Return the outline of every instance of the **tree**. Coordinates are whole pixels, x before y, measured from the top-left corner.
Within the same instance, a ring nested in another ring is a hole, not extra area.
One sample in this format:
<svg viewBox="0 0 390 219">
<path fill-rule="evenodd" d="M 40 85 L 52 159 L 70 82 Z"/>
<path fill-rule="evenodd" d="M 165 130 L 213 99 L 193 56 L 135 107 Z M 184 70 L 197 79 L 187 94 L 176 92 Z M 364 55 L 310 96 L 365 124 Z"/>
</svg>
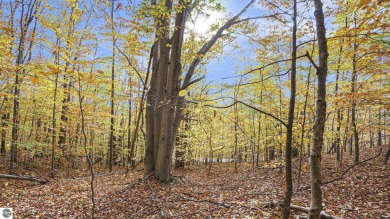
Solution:
<svg viewBox="0 0 390 219">
<path fill-rule="evenodd" d="M 286 189 L 284 201 L 283 207 L 284 206 L 283 218 L 288 219 L 290 214 L 290 207 L 293 190 L 292 179 L 292 142 L 293 136 L 294 114 L 296 94 L 296 81 L 297 59 L 297 2 L 298 1 L 294 0 L 293 7 L 293 24 L 292 39 L 291 72 L 290 98 L 289 107 L 287 130 L 286 149 L 285 147 L 286 155 L 285 153 L 286 159 Z"/>
<path fill-rule="evenodd" d="M 153 108 L 149 106 L 146 116 L 147 123 L 146 136 L 147 139 L 145 151 L 145 175 L 149 174 L 156 168 L 155 176 L 162 182 L 167 182 L 171 180 L 171 165 L 175 139 L 182 115 L 184 95 L 179 95 L 191 85 L 202 79 L 192 80 L 196 68 L 200 63 L 203 57 L 223 35 L 224 31 L 237 24 L 254 18 L 249 18 L 240 20 L 238 19 L 255 1 L 251 0 L 238 14 L 231 18 L 223 25 L 216 32 L 200 49 L 190 65 L 182 83 L 180 84 L 180 77 L 182 72 L 181 61 L 181 49 L 183 41 L 186 17 L 192 5 L 180 0 L 178 4 L 172 5 L 172 1 L 152 1 L 154 8 L 161 12 L 155 17 L 157 38 L 155 48 L 159 48 L 158 57 L 154 57 L 158 63 L 154 62 L 152 71 L 150 92 L 148 92 L 148 101 L 151 101 Z M 171 43 L 169 35 L 170 17 L 173 8 L 177 9 L 173 33 Z M 171 51 L 169 57 L 169 49 Z"/>
<path fill-rule="evenodd" d="M 322 208 L 321 171 L 321 154 L 324 141 L 323 137 L 326 117 L 326 81 L 328 66 L 328 52 L 326 34 L 326 29 L 324 19 L 324 14 L 322 8 L 322 4 L 321 0 L 314 0 L 316 25 L 317 37 L 318 40 L 319 64 L 317 68 L 317 91 L 316 114 L 313 131 L 313 140 L 310 157 L 311 195 L 311 206 L 309 212 L 309 217 L 312 219 L 319 219 Z"/>
</svg>

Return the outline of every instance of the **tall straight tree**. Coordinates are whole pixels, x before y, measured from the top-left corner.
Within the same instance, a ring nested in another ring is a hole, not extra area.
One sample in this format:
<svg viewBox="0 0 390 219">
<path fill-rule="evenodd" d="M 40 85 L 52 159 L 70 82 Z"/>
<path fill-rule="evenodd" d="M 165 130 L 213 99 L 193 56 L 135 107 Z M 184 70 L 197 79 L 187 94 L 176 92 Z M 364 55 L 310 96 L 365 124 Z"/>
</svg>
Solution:
<svg viewBox="0 0 390 219">
<path fill-rule="evenodd" d="M 293 0 L 293 26 L 292 41 L 292 45 L 291 80 L 290 97 L 288 118 L 287 131 L 287 135 L 285 152 L 286 160 L 286 190 L 284 200 L 284 207 L 283 218 L 288 219 L 290 214 L 290 207 L 293 190 L 292 179 L 292 146 L 293 130 L 294 114 L 296 95 L 296 74 L 297 52 L 297 1 Z"/>
<path fill-rule="evenodd" d="M 354 27 L 355 31 L 353 47 L 354 55 L 353 53 L 352 64 L 352 68 L 351 89 L 352 99 L 351 116 L 351 120 L 353 132 L 354 146 L 355 154 L 354 158 L 354 162 L 357 163 L 359 162 L 359 134 L 357 128 L 357 120 L 356 116 L 357 112 L 356 108 L 357 106 L 356 102 L 357 94 L 357 89 L 356 85 L 357 81 L 357 51 L 358 47 L 357 40 L 357 23 L 356 12 L 354 12 Z"/>
<path fill-rule="evenodd" d="M 114 125 L 115 121 L 114 114 L 114 110 L 115 80 L 115 54 L 116 56 L 115 49 L 115 43 L 116 41 L 114 31 L 114 2 L 115 1 L 111 0 L 111 8 L 110 15 L 111 21 L 110 19 L 111 24 L 112 38 L 112 54 L 111 75 L 111 88 L 110 115 L 111 113 L 110 122 L 110 128 L 109 149 L 109 162 L 108 160 L 109 166 L 109 171 L 112 171 L 113 167 L 114 153 L 115 148 L 114 145 Z"/>
<path fill-rule="evenodd" d="M 314 13 L 316 21 L 316 27 L 318 43 L 319 61 L 319 65 L 317 68 L 317 94 L 315 118 L 313 133 L 313 144 L 311 149 L 310 158 L 311 191 L 311 206 L 309 212 L 310 219 L 319 219 L 322 208 L 321 171 L 321 154 L 324 141 L 323 137 L 326 117 L 326 81 L 328 66 L 328 53 L 324 15 L 322 7 L 323 6 L 321 0 L 314 0 L 315 11 Z"/>
</svg>

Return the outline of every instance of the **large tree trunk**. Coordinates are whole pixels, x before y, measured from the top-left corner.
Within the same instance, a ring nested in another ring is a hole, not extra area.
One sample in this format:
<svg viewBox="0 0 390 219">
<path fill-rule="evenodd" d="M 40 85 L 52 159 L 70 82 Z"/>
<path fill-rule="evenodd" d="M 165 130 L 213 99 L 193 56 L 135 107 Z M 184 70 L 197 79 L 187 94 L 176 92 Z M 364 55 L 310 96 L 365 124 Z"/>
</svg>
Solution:
<svg viewBox="0 0 390 219">
<path fill-rule="evenodd" d="M 322 208 L 321 172 L 321 155 L 323 144 L 323 138 L 326 116 L 326 89 L 327 65 L 328 55 L 326 34 L 326 30 L 324 20 L 324 14 L 322 8 L 322 4 L 321 0 L 314 0 L 316 24 L 319 56 L 319 65 L 317 68 L 317 73 L 318 81 L 317 90 L 316 113 L 313 131 L 313 143 L 310 156 L 311 191 L 311 206 L 309 212 L 310 219 L 319 219 Z"/>
<path fill-rule="evenodd" d="M 167 99 L 169 95 L 168 96 L 167 84 L 169 76 L 168 73 L 170 64 L 169 55 L 170 51 L 169 42 L 169 36 L 170 16 L 169 16 L 160 15 L 158 22 L 159 26 L 157 30 L 158 35 L 159 53 L 159 58 L 157 74 L 158 79 L 156 83 L 157 88 L 157 92 L 155 95 L 154 122 L 154 142 L 153 151 L 154 169 L 158 169 L 158 156 L 160 144 L 160 139 L 163 138 L 167 141 L 165 132 L 163 137 L 160 133 L 168 131 L 167 127 L 172 122 L 168 121 L 161 122 L 165 113 L 167 117 L 167 107 L 174 105 Z M 165 0 L 165 9 L 168 13 L 170 15 L 172 7 L 172 2 L 169 0 Z M 166 165 L 165 168 L 170 170 L 170 166 Z M 162 166 L 166 163 L 160 160 Z M 164 159 L 171 159 L 169 155 Z M 160 174 L 156 173 L 156 176 L 158 179 Z M 170 177 L 160 180 L 168 180 Z M 160 166 L 160 171 L 164 168 Z"/>
<path fill-rule="evenodd" d="M 161 182 L 170 181 L 171 177 L 171 165 L 174 146 L 175 136 L 174 124 L 173 122 L 175 118 L 175 111 L 177 106 L 176 102 L 178 98 L 179 86 L 179 79 L 181 72 L 181 53 L 184 35 L 184 32 L 187 10 L 186 6 L 182 11 L 177 12 L 175 22 L 175 28 L 172 40 L 172 49 L 170 59 L 167 84 L 164 99 L 162 105 L 162 109 L 161 128 L 156 168 L 156 176 Z M 185 5 L 184 0 L 180 0 L 178 4 Z"/>
</svg>

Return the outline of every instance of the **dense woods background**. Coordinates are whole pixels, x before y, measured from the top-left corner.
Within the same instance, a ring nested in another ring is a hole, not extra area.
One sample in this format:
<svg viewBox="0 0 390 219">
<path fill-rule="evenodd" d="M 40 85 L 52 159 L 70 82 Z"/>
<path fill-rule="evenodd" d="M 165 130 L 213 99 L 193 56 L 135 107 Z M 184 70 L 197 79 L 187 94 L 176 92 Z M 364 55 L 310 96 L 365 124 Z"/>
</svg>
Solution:
<svg viewBox="0 0 390 219">
<path fill-rule="evenodd" d="M 3 188 L 20 185 L 10 177 L 45 183 L 52 177 L 56 184 L 62 178 L 77 177 L 89 173 L 89 194 L 83 194 L 94 202 L 81 207 L 91 208 L 98 216 L 104 202 L 99 193 L 103 189 L 98 182 L 112 180 L 132 181 L 136 197 L 138 189 L 150 190 L 153 197 L 152 206 L 158 208 L 157 217 L 188 217 L 184 215 L 167 215 L 159 200 L 159 196 L 169 197 L 167 188 L 155 181 L 148 181 L 153 174 L 160 183 L 179 182 L 182 196 L 186 186 L 194 181 L 210 183 L 208 177 L 214 177 L 214 189 L 224 195 L 218 182 L 226 172 L 236 173 L 229 182 L 239 189 L 240 180 L 245 179 L 242 185 L 260 184 L 264 181 L 277 183 L 278 190 L 265 200 L 270 204 L 284 197 L 284 218 L 289 217 L 291 199 L 302 206 L 309 206 L 307 191 L 309 173 L 315 173 L 314 169 L 309 170 L 308 158 L 313 152 L 318 159 L 319 180 L 317 185 L 337 184 L 357 168 L 368 168 L 360 174 L 378 173 L 378 206 L 383 212 L 370 212 L 362 218 L 389 216 L 389 191 L 380 187 L 389 185 L 389 155 L 390 65 L 389 2 L 380 0 L 338 1 L 320 1 L 221 1 L 207 0 L 185 1 L 106 1 L 74 0 L 56 1 L 34 0 L 0 1 L 0 74 L 1 178 L 5 178 Z M 257 217 L 282 217 L 279 213 L 264 213 L 253 195 L 251 205 L 240 203 L 242 208 L 249 208 L 237 215 Z M 233 203 L 190 195 L 178 199 L 236 209 Z M 141 213 L 137 216 L 134 210 L 120 211 L 123 217 L 148 217 L 156 213 Z M 353 207 L 346 207 L 345 217 L 353 217 L 358 210 Z M 0 207 L 13 205 L 17 211 L 17 202 L 2 200 Z M 237 212 L 224 212 L 213 217 L 233 217 Z M 323 29 L 318 26 L 321 22 L 320 9 L 324 10 Z M 265 186 L 261 191 L 252 193 L 268 193 L 273 188 Z M 108 172 L 115 174 L 105 178 L 99 175 Z M 312 201 L 310 218 L 316 209 Z M 231 201 L 240 198 L 227 194 Z M 326 200 L 336 194 L 324 194 Z M 334 209 L 332 213 L 342 216 L 341 212 Z M 360 185 L 358 179 L 353 179 L 351 183 Z M 84 217 L 96 216 L 85 212 Z M 137 195 L 145 200 L 145 193 Z M 321 192 L 311 197 L 322 197 Z M 264 179 L 264 175 L 277 177 Z M 140 176 L 140 181 L 130 180 Z M 369 163 L 369 167 L 358 167 Z"/>
</svg>

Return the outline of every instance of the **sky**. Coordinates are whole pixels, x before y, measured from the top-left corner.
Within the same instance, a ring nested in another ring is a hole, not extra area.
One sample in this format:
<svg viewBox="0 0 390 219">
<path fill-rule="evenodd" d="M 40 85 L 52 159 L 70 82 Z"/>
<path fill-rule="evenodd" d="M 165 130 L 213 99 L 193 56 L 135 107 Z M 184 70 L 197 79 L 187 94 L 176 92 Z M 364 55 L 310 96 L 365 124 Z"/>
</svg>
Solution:
<svg viewBox="0 0 390 219">
<path fill-rule="evenodd" d="M 223 80 L 223 78 L 237 76 L 238 73 L 249 66 L 255 66 L 259 64 L 242 57 L 256 57 L 253 47 L 254 46 L 249 44 L 248 39 L 240 35 L 236 35 L 237 37 L 236 41 L 239 43 L 240 47 L 232 51 L 231 47 L 226 48 L 224 54 L 217 60 L 215 59 L 209 62 L 206 66 L 208 73 L 205 79 L 205 83 L 213 83 L 217 84 L 222 83 L 234 84 L 234 80 L 232 79 Z M 229 1 L 221 1 L 226 9 L 226 12 L 213 12 L 207 17 L 203 17 L 195 22 L 195 30 L 200 34 L 204 34 L 210 25 L 225 17 L 228 14 L 237 14 L 250 0 L 233 1 L 235 0 Z M 262 26 L 274 24 L 280 28 L 284 28 L 287 30 L 292 27 L 292 23 L 283 24 L 279 21 L 266 19 L 257 19 L 255 22 L 260 25 L 259 35 L 267 35 L 270 31 Z M 269 12 L 256 2 L 239 18 L 244 18 L 258 16 L 267 15 L 281 11 L 276 10 L 275 12 Z M 314 9 L 310 8 L 305 10 L 302 4 L 299 10 L 304 11 L 303 15 L 307 18 L 314 18 Z M 335 27 L 332 23 L 333 19 L 331 18 L 326 18 L 325 21 L 328 28 L 327 33 L 329 36 Z M 324 10 L 329 7 L 331 8 L 331 1 L 324 1 Z M 303 38 L 297 40 L 305 41 L 312 38 L 314 34 Z M 301 24 L 298 28 L 302 28 L 305 25 Z M 332 76 L 328 79 L 332 80 Z"/>
<path fill-rule="evenodd" d="M 254 62 L 252 59 L 256 57 L 254 45 L 249 44 L 248 39 L 240 34 L 235 34 L 236 38 L 235 42 L 240 46 L 234 50 L 232 46 L 226 46 L 222 55 L 209 61 L 205 67 L 207 71 L 206 77 L 204 83 L 211 83 L 216 84 L 225 83 L 234 84 L 234 79 L 222 79 L 235 76 L 244 70 L 260 64 Z M 195 20 L 194 24 L 190 22 L 187 22 L 187 28 L 194 28 L 197 33 L 201 35 L 207 35 L 207 32 L 211 25 L 216 23 L 223 24 L 222 20 L 238 13 L 251 0 L 216 0 L 219 2 L 225 7 L 225 11 L 204 11 L 205 15 L 201 15 Z M 268 15 L 274 13 L 266 11 L 266 10 L 256 2 L 240 17 L 242 19 L 255 16 Z M 285 27 L 278 21 L 267 20 L 263 19 L 259 19 L 255 21 L 251 21 L 260 24 L 260 35 L 265 35 L 269 32 L 263 26 L 272 22 L 273 25 L 277 25 L 281 28 L 289 28 L 290 24 Z M 100 44 L 99 47 L 98 57 L 109 57 L 112 53 L 112 44 L 108 42 Z M 114 1 L 114 5 L 120 2 L 126 7 L 126 5 L 134 5 L 139 4 L 140 0 Z M 124 10 L 118 10 L 115 15 L 116 17 L 121 16 L 129 16 L 124 14 Z M 104 23 L 104 17 L 96 24 L 103 27 Z M 146 61 L 141 59 L 142 65 L 146 65 Z M 312 15 L 313 11 L 307 12 Z M 109 11 L 107 7 L 107 12 Z"/>
</svg>

